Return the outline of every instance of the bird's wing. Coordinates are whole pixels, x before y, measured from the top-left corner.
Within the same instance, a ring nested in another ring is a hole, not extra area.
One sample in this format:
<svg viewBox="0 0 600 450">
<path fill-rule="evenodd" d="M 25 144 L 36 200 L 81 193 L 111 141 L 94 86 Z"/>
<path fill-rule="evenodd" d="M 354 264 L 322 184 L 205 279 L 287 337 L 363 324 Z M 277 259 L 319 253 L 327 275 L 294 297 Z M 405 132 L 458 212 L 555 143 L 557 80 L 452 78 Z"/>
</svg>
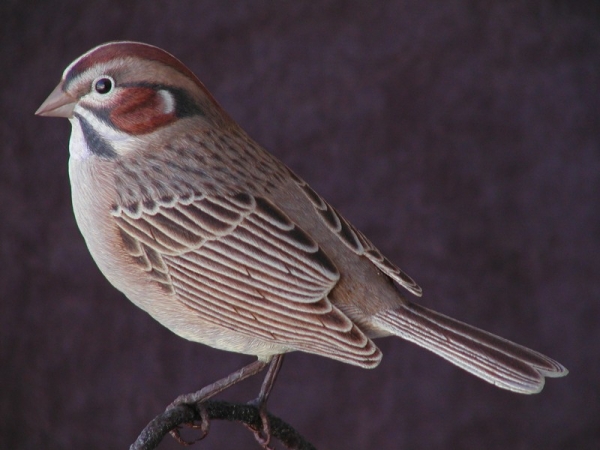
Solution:
<svg viewBox="0 0 600 450">
<path fill-rule="evenodd" d="M 345 245 L 359 255 L 367 258 L 380 270 L 392 279 L 415 295 L 422 296 L 422 289 L 413 279 L 390 261 L 358 230 L 341 215 L 318 194 L 303 180 L 290 171 L 291 175 L 309 199 L 320 217 L 330 230 L 336 234 Z"/>
<path fill-rule="evenodd" d="M 198 195 L 158 202 L 153 201 L 115 208 L 112 213 L 120 228 L 125 249 L 144 271 L 167 292 L 172 293 L 203 320 L 248 336 L 294 349 L 315 353 L 365 367 L 376 366 L 381 358 L 380 351 L 355 324 L 329 301 L 327 296 L 341 276 L 334 264 L 313 239 L 290 220 L 284 213 L 268 200 L 246 194 L 230 196 L 208 196 Z"/>
</svg>

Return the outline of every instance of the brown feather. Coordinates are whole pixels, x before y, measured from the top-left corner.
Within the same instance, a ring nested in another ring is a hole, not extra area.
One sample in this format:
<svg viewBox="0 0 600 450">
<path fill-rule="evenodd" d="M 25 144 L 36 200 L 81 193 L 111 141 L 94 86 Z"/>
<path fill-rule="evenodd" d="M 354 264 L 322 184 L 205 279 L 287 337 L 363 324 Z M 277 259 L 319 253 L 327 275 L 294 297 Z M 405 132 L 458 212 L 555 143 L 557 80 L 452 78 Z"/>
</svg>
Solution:
<svg viewBox="0 0 600 450">
<path fill-rule="evenodd" d="M 121 228 L 124 246 L 143 271 L 152 270 L 155 281 L 163 283 L 168 279 L 177 299 L 203 320 L 254 338 L 258 337 L 288 348 L 320 354 L 364 367 L 377 365 L 381 356 L 377 348 L 326 296 L 340 279 L 336 267 L 309 235 L 300 229 L 276 206 L 264 199 L 236 199 L 204 196 L 188 205 L 179 203 L 170 208 L 161 206 L 154 215 L 142 211 L 140 217 L 132 218 L 125 213 L 116 218 Z M 145 258 L 141 260 L 134 254 L 141 247 L 145 249 Z"/>
</svg>

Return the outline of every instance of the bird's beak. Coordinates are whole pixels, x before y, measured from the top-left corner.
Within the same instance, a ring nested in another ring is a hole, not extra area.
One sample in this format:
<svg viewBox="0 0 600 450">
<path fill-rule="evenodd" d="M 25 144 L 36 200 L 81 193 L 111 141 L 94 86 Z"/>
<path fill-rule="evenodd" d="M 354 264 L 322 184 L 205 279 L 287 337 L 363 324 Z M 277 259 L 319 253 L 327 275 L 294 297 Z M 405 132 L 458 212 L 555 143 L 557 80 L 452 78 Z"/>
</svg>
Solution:
<svg viewBox="0 0 600 450">
<path fill-rule="evenodd" d="M 35 113 L 35 115 L 53 117 L 61 117 L 68 118 L 72 117 L 74 108 L 77 102 L 77 99 L 68 94 L 63 91 L 63 82 L 59 83 L 59 84 L 42 104 Z"/>
</svg>

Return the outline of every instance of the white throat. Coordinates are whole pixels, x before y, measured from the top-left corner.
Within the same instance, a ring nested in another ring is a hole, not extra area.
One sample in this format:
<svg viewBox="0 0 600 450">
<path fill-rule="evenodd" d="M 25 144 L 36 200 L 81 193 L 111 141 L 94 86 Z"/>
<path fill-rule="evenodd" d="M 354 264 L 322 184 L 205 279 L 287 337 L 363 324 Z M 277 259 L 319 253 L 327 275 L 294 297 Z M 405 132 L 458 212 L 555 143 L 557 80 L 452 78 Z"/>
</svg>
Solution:
<svg viewBox="0 0 600 450">
<path fill-rule="evenodd" d="M 81 127 L 79 119 L 75 117 L 68 118 L 71 123 L 72 129 L 69 144 L 69 150 L 71 159 L 76 160 L 84 160 L 91 156 L 92 154 L 88 146 Z"/>
</svg>

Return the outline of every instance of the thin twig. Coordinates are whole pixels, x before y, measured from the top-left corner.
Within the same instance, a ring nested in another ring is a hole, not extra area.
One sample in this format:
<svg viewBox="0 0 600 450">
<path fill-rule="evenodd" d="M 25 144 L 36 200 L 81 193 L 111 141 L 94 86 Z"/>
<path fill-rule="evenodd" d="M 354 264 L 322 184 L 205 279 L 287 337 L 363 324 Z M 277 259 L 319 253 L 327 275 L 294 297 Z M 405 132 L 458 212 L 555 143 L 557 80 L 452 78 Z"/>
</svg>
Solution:
<svg viewBox="0 0 600 450">
<path fill-rule="evenodd" d="M 214 400 L 207 400 L 197 407 L 189 404 L 182 404 L 166 411 L 154 418 L 145 428 L 135 442 L 131 445 L 130 450 L 153 450 L 157 448 L 164 436 L 177 426 L 195 421 L 201 420 L 201 408 L 205 411 L 210 420 L 224 420 L 240 422 L 258 430 L 262 427 L 259 411 L 255 406 L 248 404 L 239 404 Z M 268 414 L 272 438 L 277 438 L 288 450 L 317 450 L 314 446 L 308 442 L 292 427 L 278 417 Z"/>
</svg>

